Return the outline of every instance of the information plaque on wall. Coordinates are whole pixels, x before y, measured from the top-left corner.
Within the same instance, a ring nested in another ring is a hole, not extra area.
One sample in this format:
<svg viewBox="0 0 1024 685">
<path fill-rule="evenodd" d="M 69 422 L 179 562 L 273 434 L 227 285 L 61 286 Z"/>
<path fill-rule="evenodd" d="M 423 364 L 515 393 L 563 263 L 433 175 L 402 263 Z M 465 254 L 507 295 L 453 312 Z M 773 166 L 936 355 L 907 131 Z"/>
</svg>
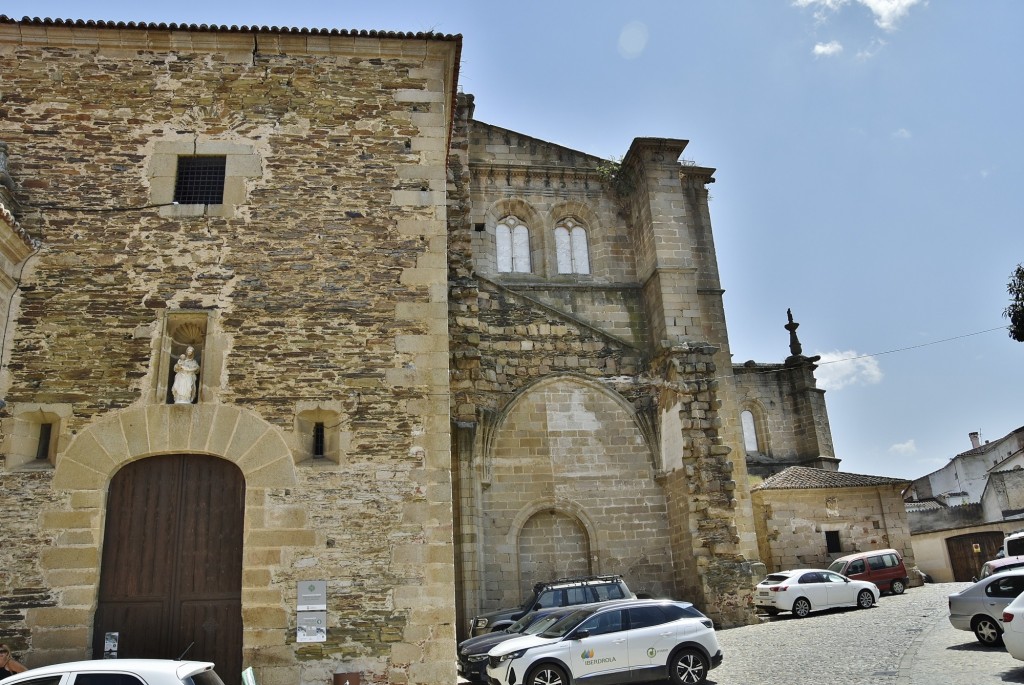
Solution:
<svg viewBox="0 0 1024 685">
<path fill-rule="evenodd" d="M 297 613 L 297 626 L 296 643 L 325 642 L 327 638 L 327 629 L 326 625 L 327 617 L 326 611 L 311 611 Z"/>
<path fill-rule="evenodd" d="M 317 580 L 315 581 L 298 581 L 297 612 L 309 611 L 314 612 L 327 610 L 326 581 Z"/>
</svg>

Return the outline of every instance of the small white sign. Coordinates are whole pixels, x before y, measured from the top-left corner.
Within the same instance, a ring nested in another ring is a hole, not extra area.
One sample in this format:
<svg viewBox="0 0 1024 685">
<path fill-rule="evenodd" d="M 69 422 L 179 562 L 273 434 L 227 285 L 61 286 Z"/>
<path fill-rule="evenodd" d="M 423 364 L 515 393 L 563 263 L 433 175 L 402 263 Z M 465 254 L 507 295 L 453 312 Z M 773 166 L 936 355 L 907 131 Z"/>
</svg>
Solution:
<svg viewBox="0 0 1024 685">
<path fill-rule="evenodd" d="M 242 679 L 243 685 L 256 685 L 253 668 L 251 666 L 242 671 Z"/>
<path fill-rule="evenodd" d="M 317 642 L 325 642 L 327 638 L 327 615 L 325 610 L 321 612 L 299 612 L 297 615 L 297 627 L 296 642 L 300 643 Z"/>
<path fill-rule="evenodd" d="M 312 581 L 298 581 L 297 611 L 327 611 L 327 599 L 326 592 L 327 582 L 322 580 Z"/>
</svg>

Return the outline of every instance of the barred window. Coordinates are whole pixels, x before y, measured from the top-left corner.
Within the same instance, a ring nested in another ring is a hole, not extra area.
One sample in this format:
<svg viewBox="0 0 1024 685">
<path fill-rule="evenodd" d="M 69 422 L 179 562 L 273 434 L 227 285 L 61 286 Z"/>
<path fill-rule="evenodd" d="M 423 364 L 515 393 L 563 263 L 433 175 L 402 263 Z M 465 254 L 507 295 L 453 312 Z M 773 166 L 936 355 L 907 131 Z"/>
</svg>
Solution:
<svg viewBox="0 0 1024 685">
<path fill-rule="evenodd" d="M 180 204 L 193 204 L 216 205 L 223 203 L 226 165 L 226 156 L 179 156 L 177 160 L 177 171 L 174 197 L 174 201 Z"/>
</svg>

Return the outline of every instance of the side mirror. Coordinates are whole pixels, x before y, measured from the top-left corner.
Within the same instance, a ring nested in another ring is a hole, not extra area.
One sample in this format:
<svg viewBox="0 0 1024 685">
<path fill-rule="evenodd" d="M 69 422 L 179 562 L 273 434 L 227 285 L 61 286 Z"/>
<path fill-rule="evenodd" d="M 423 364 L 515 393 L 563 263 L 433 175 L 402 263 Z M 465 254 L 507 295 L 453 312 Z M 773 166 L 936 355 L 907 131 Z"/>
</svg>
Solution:
<svg viewBox="0 0 1024 685">
<path fill-rule="evenodd" d="M 590 630 L 580 630 L 573 633 L 572 638 L 573 640 L 579 639 L 583 639 L 590 636 Z"/>
</svg>

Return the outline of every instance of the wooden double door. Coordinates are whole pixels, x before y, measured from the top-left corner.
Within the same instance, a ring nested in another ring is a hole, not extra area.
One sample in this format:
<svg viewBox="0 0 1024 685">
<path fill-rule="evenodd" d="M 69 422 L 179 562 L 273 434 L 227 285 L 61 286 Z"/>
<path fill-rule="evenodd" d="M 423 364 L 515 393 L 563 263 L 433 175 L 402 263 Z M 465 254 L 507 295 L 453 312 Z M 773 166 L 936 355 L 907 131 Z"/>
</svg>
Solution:
<svg viewBox="0 0 1024 685">
<path fill-rule="evenodd" d="M 226 684 L 240 683 L 242 666 L 241 583 L 245 485 L 241 471 L 231 462 L 209 456 L 188 454 L 151 457 L 126 465 L 112 478 L 108 498 L 98 604 L 94 627 L 94 659 L 104 654 L 104 634 L 118 633 L 117 658 L 180 658 L 211 661 Z"/>
<path fill-rule="evenodd" d="M 980 574 L 981 567 L 985 562 L 995 558 L 1003 543 L 1004 535 L 1001 531 L 986 531 L 950 537 L 946 539 L 946 543 L 954 578 L 958 582 L 970 581 Z"/>
</svg>

